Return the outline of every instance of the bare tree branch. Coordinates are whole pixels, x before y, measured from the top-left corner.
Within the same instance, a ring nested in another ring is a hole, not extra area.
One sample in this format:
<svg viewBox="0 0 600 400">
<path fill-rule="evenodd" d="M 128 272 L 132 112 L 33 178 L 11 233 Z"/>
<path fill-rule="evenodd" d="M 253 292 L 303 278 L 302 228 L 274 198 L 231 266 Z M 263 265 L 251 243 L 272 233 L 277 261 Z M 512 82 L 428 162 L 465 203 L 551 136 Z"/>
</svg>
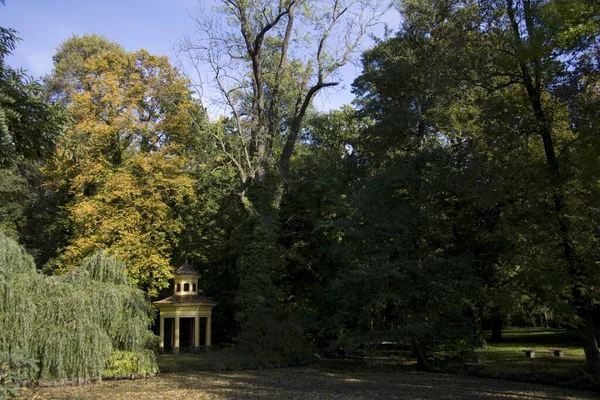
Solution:
<svg viewBox="0 0 600 400">
<path fill-rule="evenodd" d="M 235 121 L 241 158 L 229 151 L 225 153 L 236 158 L 238 172 L 242 168 L 247 182 L 262 182 L 268 174 L 283 177 L 282 184 L 286 182 L 291 157 L 304 119 L 312 101 L 321 90 L 338 85 L 337 80 L 330 80 L 350 59 L 366 35 L 384 11 L 379 1 L 351 0 L 335 0 L 324 2 L 309 0 L 222 0 L 218 14 L 203 14 L 195 19 L 197 37 L 182 44 L 189 59 L 195 59 L 191 67 L 197 71 L 208 66 L 215 86 Z M 274 153 L 273 142 L 278 135 L 284 135 L 284 146 L 279 155 Z M 292 92 L 296 104 L 285 104 Z M 302 32 L 307 37 L 293 35 Z"/>
</svg>

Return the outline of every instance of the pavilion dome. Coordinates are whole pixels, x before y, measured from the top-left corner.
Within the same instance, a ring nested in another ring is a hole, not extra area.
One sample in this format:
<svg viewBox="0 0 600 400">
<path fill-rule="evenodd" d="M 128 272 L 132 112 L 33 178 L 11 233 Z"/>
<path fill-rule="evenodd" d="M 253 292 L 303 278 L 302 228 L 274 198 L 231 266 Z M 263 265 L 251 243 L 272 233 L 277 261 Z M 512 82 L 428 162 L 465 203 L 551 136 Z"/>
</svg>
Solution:
<svg viewBox="0 0 600 400">
<path fill-rule="evenodd" d="M 182 266 L 175 271 L 174 275 L 189 275 L 200 276 L 198 272 L 195 270 L 193 266 L 189 264 L 187 260 L 186 260 Z"/>
</svg>

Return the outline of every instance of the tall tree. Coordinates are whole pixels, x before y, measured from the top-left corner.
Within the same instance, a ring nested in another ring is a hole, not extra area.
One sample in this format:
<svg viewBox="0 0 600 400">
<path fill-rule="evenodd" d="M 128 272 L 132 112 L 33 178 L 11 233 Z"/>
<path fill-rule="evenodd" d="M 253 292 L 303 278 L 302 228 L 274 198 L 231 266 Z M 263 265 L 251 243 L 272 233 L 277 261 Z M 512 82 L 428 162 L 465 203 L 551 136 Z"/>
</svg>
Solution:
<svg viewBox="0 0 600 400">
<path fill-rule="evenodd" d="M 457 82 L 446 80 L 447 51 L 444 41 L 433 35 L 442 23 L 435 17 L 418 26 L 403 25 L 398 35 L 383 42 L 364 54 L 364 72 L 353 84 L 358 95 L 359 114 L 373 119 L 375 123 L 360 135 L 355 149 L 361 172 L 352 200 L 355 206 L 344 240 L 349 242 L 353 256 L 330 289 L 335 305 L 334 320 L 340 321 L 346 332 L 337 339 L 342 345 L 390 339 L 412 344 L 422 367 L 433 368 L 438 357 L 461 356 L 478 343 L 477 327 L 473 315 L 482 290 L 478 283 L 476 269 L 490 266 L 482 260 L 494 250 L 484 246 L 477 252 L 471 251 L 484 241 L 482 225 L 489 223 L 483 215 L 476 223 L 471 223 L 472 214 L 484 214 L 471 191 L 481 172 L 481 161 L 465 139 L 464 134 L 454 119 L 464 112 L 470 94 Z"/>
<path fill-rule="evenodd" d="M 545 256 L 554 267 L 551 272 L 555 274 L 567 273 L 562 282 L 568 282 L 572 313 L 579 318 L 584 349 L 590 368 L 596 372 L 600 370 L 600 362 L 593 317 L 596 294 L 586 277 L 593 276 L 597 268 L 591 250 L 594 242 L 574 240 L 582 226 L 575 215 L 576 205 L 586 197 L 573 196 L 567 155 L 577 148 L 569 144 L 579 136 L 577 127 L 569 123 L 568 101 L 561 97 L 559 88 L 575 74 L 580 60 L 597 46 L 599 31 L 597 2 L 584 0 L 571 2 L 559 1 L 508 0 L 482 3 L 471 1 L 434 1 L 425 3 L 412 1 L 402 1 L 403 10 L 416 23 L 428 17 L 433 9 L 445 18 L 441 20 L 446 29 L 444 39 L 448 40 L 454 50 L 453 63 L 448 63 L 449 78 L 461 81 L 470 86 L 483 88 L 493 93 L 509 88 L 519 95 L 512 100 L 522 105 L 520 116 L 523 123 L 515 127 L 522 135 L 537 139 L 530 159 L 540 167 L 533 176 L 542 189 L 537 196 L 529 191 L 528 198 L 537 210 L 545 210 L 546 218 L 541 218 L 537 235 L 546 236 Z M 555 258 L 560 249 L 560 258 Z"/>
<path fill-rule="evenodd" d="M 377 8 L 362 1 L 338 0 L 327 3 L 299 0 L 270 0 L 250 2 L 223 0 L 216 16 L 209 14 L 196 19 L 199 37 L 184 39 L 180 50 L 189 55 L 193 65 L 207 64 L 211 69 L 223 102 L 232 115 L 230 132 L 238 143 L 232 148 L 226 148 L 220 138 L 227 161 L 236 168 L 238 183 L 237 193 L 246 216 L 239 236 L 245 244 L 237 256 L 237 275 L 239 279 L 238 306 L 240 321 L 255 312 L 276 314 L 282 294 L 277 281 L 283 269 L 279 239 L 280 204 L 289 174 L 291 160 L 305 118 L 313 98 L 322 90 L 339 84 L 335 79 L 336 73 L 348 61 L 379 14 Z M 297 35 L 299 29 L 309 33 L 303 37 Z"/>
<path fill-rule="evenodd" d="M 325 114 L 310 114 L 294 154 L 294 162 L 291 166 L 288 185 L 281 202 L 281 227 L 280 242 L 283 248 L 284 275 L 282 284 L 287 295 L 286 306 L 296 314 L 319 347 L 327 347 L 337 328 L 329 317 L 331 303 L 326 293 L 332 282 L 339 278 L 339 273 L 346 268 L 354 254 L 350 249 L 352 245 L 346 238 L 346 222 L 355 211 L 351 199 L 358 182 L 358 159 L 354 150 L 360 134 L 370 124 L 370 120 L 358 118 L 353 107 L 346 106 Z"/>
<path fill-rule="evenodd" d="M 40 159 L 38 153 L 36 161 L 31 159 L 18 165 L 19 173 L 6 173 L 7 181 L 1 190 L 16 201 L 6 201 L 7 206 L 6 210 L 20 234 L 20 240 L 34 256 L 38 265 L 43 265 L 57 255 L 58 249 L 64 246 L 68 235 L 64 230 L 58 228 L 56 222 L 61 209 L 68 200 L 68 193 L 49 190 L 44 184 L 44 180 L 39 171 L 46 157 L 54 155 L 54 139 L 67 125 L 69 116 L 65 106 L 71 104 L 73 95 L 83 90 L 84 65 L 89 58 L 107 51 L 125 52 L 120 46 L 96 35 L 85 35 L 81 37 L 75 36 L 62 43 L 54 57 L 54 70 L 42 79 L 43 85 L 23 76 L 32 95 L 31 99 L 37 98 L 36 112 L 32 106 L 30 112 L 24 112 L 19 119 L 19 129 L 24 130 L 21 136 L 35 138 L 36 143 L 28 143 L 28 151 L 42 152 L 45 156 Z M 38 113 L 43 107 L 47 108 L 46 117 Z"/>
<path fill-rule="evenodd" d="M 167 285 L 172 271 L 170 259 L 183 228 L 182 210 L 195 201 L 193 182 L 186 174 L 189 163 L 185 155 L 186 149 L 194 146 L 194 125 L 203 115 L 198 103 L 192 97 L 188 83 L 169 63 L 166 57 L 158 57 L 141 50 L 132 54 L 109 53 L 90 59 L 86 65 L 83 92 L 73 95 L 73 103 L 69 108 L 74 121 L 59 144 L 56 161 L 45 170 L 54 190 L 68 192 L 69 199 L 60 222 L 67 227 L 71 235 L 54 268 L 67 271 L 98 248 L 106 248 L 119 254 L 127 264 L 127 271 L 131 279 L 152 296 Z"/>
<path fill-rule="evenodd" d="M 205 62 L 213 69 L 216 82 L 226 104 L 233 115 L 238 134 L 244 146 L 246 158 L 235 162 L 241 167 L 240 176 L 243 190 L 254 181 L 263 182 L 278 163 L 284 180 L 289 170 L 289 164 L 306 112 L 315 95 L 324 88 L 339 85 L 334 79 L 336 71 L 346 64 L 379 15 L 377 6 L 368 6 L 363 2 L 337 0 L 326 5 L 314 1 L 267 1 L 253 2 L 223 1 L 219 11 L 231 27 L 223 27 L 219 18 L 195 18 L 200 37 L 186 38 L 181 45 L 181 50 L 189 55 L 194 63 Z M 297 58 L 292 58 L 296 51 L 311 45 L 316 49 L 313 53 L 302 52 Z M 308 37 L 296 38 L 295 30 L 300 27 L 310 33 Z M 291 108 L 286 114 L 289 120 L 282 124 L 282 109 Z M 283 135 L 283 147 L 277 149 L 273 147 Z M 284 104 L 284 98 L 293 98 L 292 104 Z"/>
<path fill-rule="evenodd" d="M 43 87 L 21 70 L 15 70 L 6 64 L 5 58 L 14 49 L 18 39 L 15 31 L 0 26 L 0 200 L 0 227 L 9 231 L 15 237 L 21 237 L 27 222 L 27 212 L 38 197 L 40 179 L 38 170 L 42 161 L 52 154 L 56 138 L 60 133 L 65 119 L 61 108 L 50 105 L 43 99 Z"/>
</svg>

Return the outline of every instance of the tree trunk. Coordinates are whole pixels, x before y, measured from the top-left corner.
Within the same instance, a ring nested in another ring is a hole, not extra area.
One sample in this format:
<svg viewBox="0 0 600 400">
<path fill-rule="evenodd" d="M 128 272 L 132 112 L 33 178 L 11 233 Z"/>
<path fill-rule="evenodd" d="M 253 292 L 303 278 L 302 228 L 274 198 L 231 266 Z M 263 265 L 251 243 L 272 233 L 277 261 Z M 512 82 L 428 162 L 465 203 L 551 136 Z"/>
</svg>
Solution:
<svg viewBox="0 0 600 400">
<path fill-rule="evenodd" d="M 424 350 L 419 342 L 415 337 L 411 337 L 411 339 L 415 353 L 417 357 L 417 365 L 420 369 L 427 370 L 425 371 L 430 370 L 430 366 L 429 361 Z"/>
<path fill-rule="evenodd" d="M 596 374 L 600 374 L 600 354 L 597 339 L 593 317 L 591 311 L 588 310 L 585 316 L 584 321 L 580 328 L 580 333 L 583 344 L 583 347 L 587 363 L 592 372 Z"/>
</svg>

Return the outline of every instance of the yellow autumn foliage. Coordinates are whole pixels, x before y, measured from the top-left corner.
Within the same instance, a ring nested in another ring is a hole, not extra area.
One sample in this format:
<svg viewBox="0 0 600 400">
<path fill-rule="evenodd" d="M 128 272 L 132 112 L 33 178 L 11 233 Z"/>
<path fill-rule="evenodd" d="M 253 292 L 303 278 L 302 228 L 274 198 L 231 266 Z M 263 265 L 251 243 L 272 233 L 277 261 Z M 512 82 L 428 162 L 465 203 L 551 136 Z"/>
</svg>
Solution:
<svg viewBox="0 0 600 400">
<path fill-rule="evenodd" d="M 51 186 L 68 193 L 70 200 L 63 210 L 65 216 L 61 222 L 69 231 L 71 239 L 56 263 L 58 271 L 65 271 L 80 263 L 82 259 L 99 248 L 109 249 L 125 261 L 130 279 L 152 296 L 167 285 L 172 271 L 170 259 L 183 228 L 182 210 L 195 202 L 193 181 L 185 172 L 188 165 L 185 150 L 194 144 L 193 121 L 202 115 L 201 106 L 192 98 L 188 82 L 169 63 L 166 57 L 153 56 L 143 50 L 128 54 L 106 53 L 89 61 L 86 67 L 87 74 L 84 83 L 84 91 L 73 96 L 71 111 L 73 123 L 59 144 L 58 155 L 53 164 L 45 170 Z"/>
</svg>

